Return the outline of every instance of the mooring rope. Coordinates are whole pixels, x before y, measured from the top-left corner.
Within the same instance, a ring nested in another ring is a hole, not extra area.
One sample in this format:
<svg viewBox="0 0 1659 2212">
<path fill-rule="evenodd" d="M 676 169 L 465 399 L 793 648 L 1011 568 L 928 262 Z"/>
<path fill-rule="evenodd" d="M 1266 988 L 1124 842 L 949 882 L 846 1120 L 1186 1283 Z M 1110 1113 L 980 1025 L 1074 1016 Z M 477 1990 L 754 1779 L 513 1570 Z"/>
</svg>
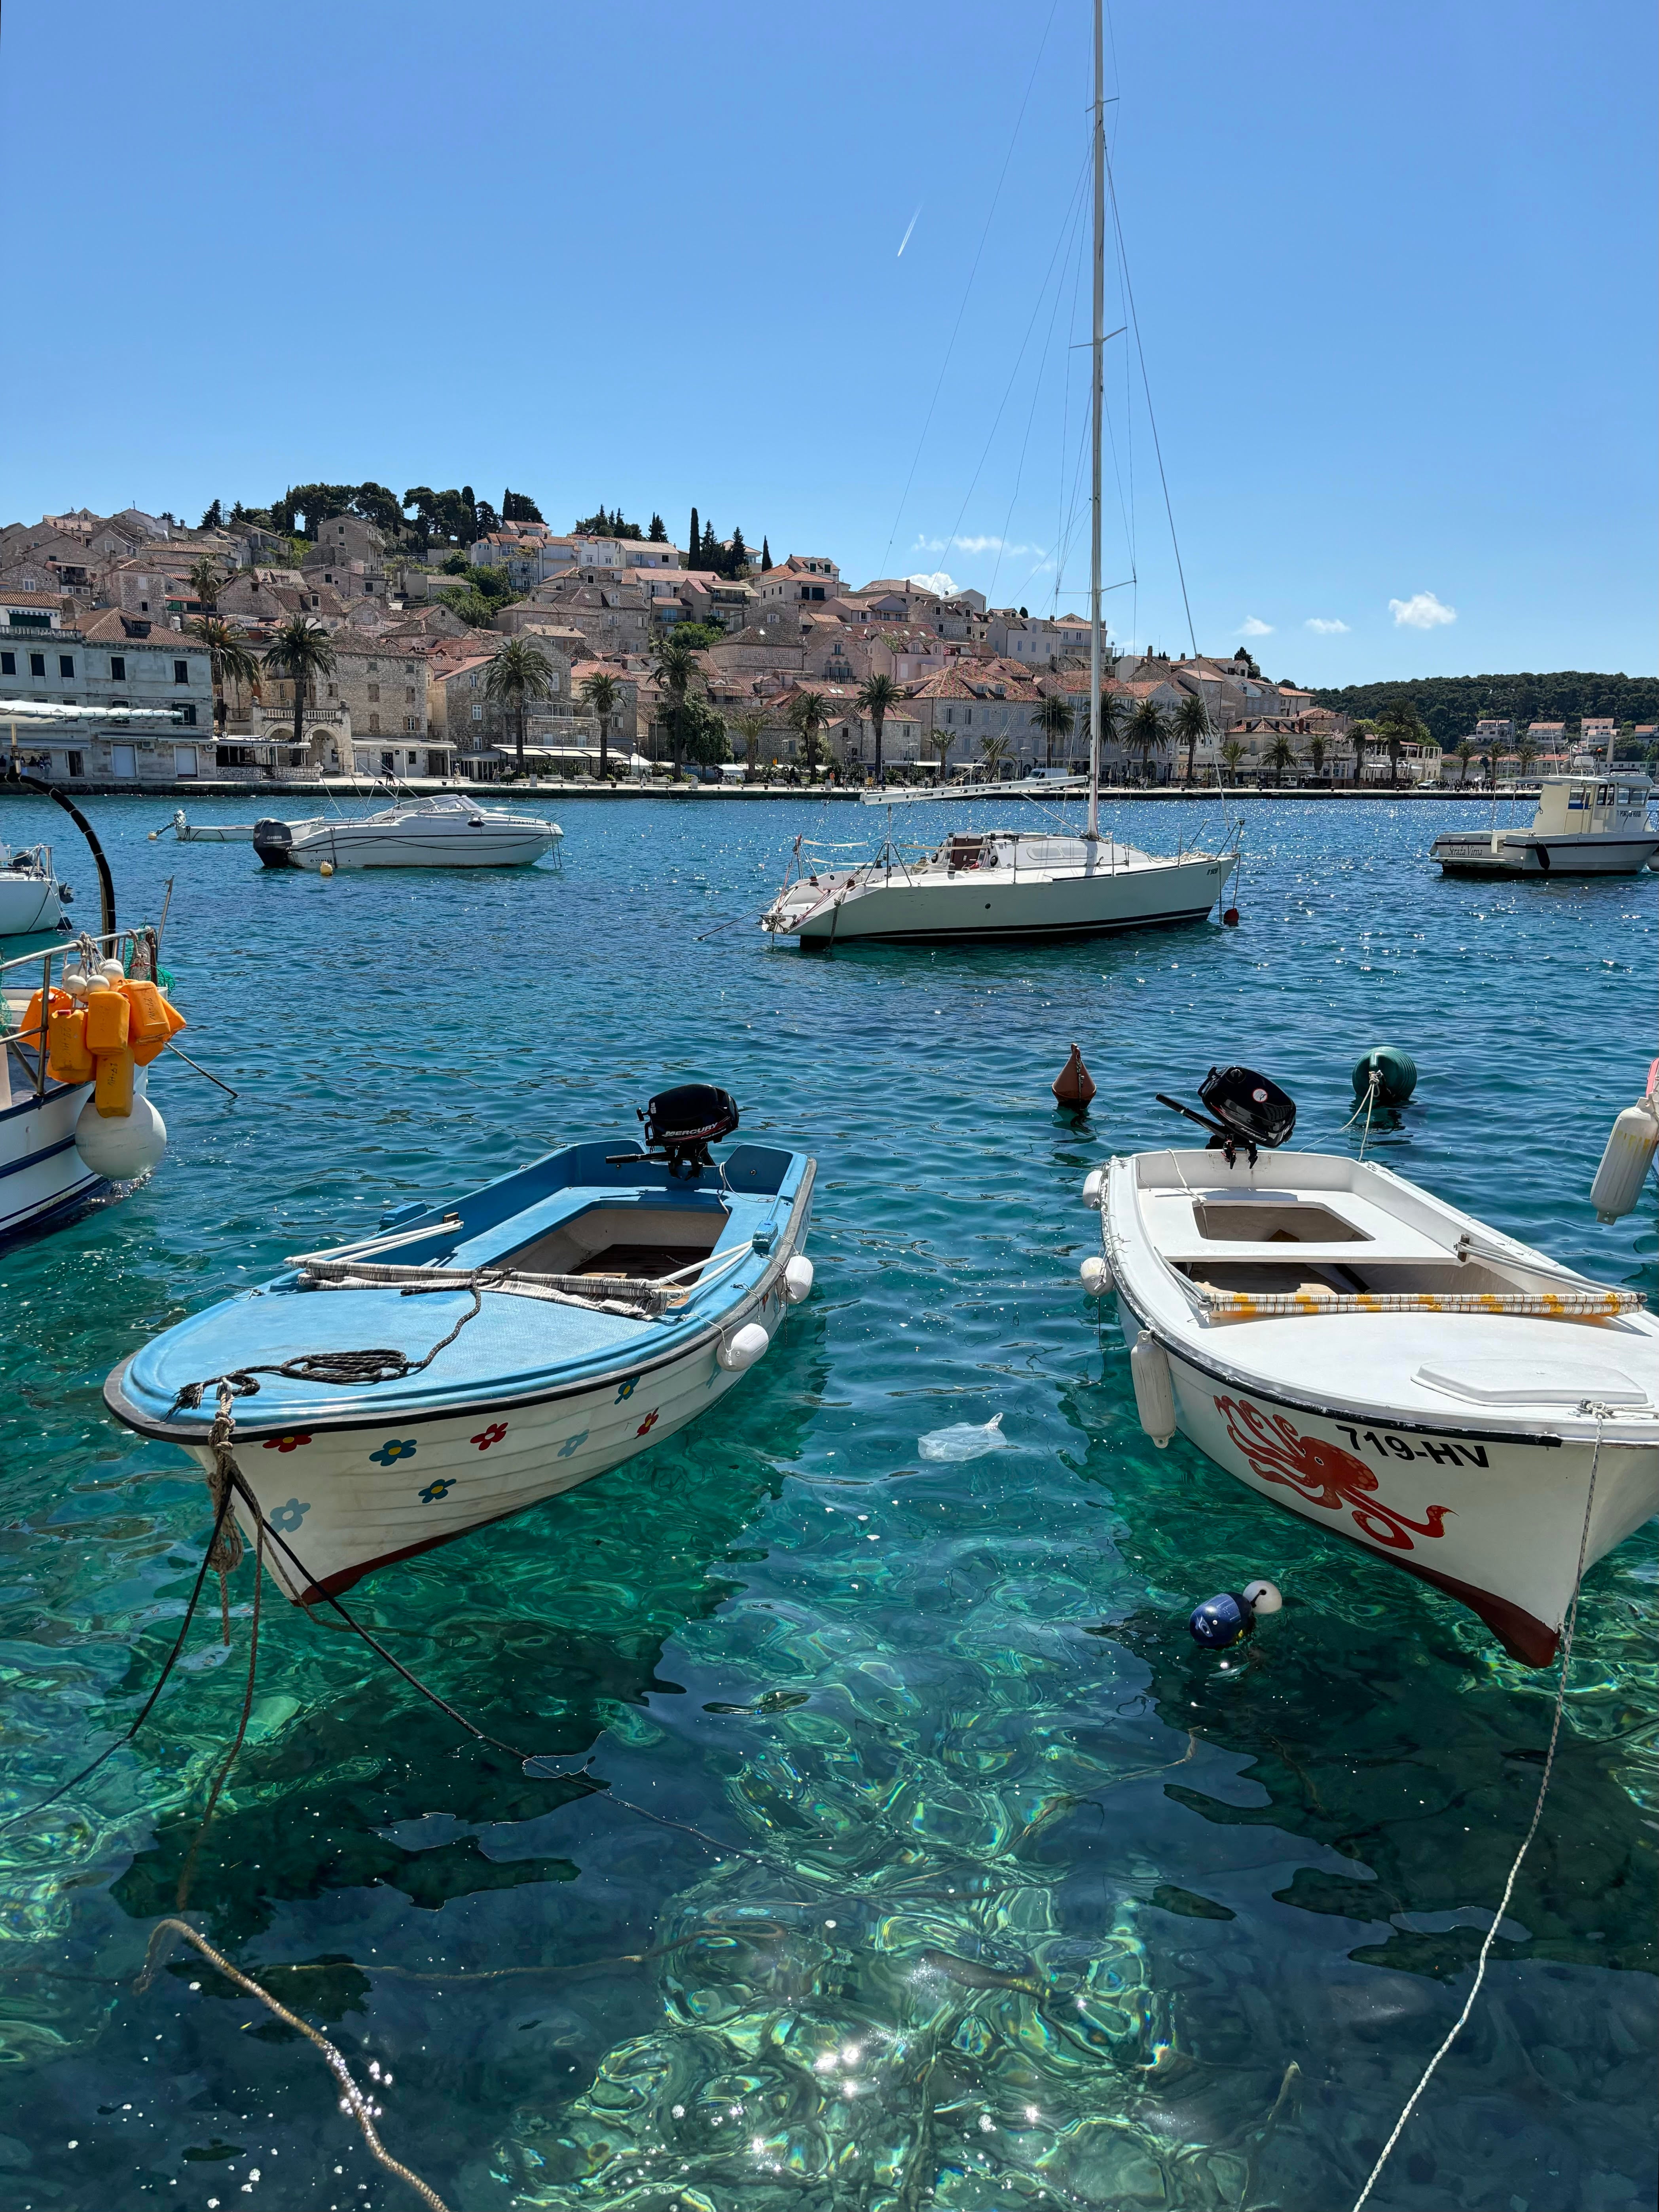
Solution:
<svg viewBox="0 0 1659 2212">
<path fill-rule="evenodd" d="M 220 1413 L 209 1439 L 218 1458 L 220 1424 L 226 1419 L 226 1395 L 256 1395 L 261 1387 L 256 1376 L 276 1374 L 289 1379 L 347 1387 L 403 1378 L 422 1371 L 452 1343 L 482 1309 L 482 1294 L 477 1281 L 470 1285 L 474 1301 L 469 1311 L 418 1361 L 398 1350 L 385 1348 L 301 1354 L 283 1363 L 252 1364 L 182 1386 L 176 1396 L 170 1413 L 198 1409 L 205 1390 L 216 1386 L 220 1392 Z M 240 1561 L 240 1539 L 232 1566 Z"/>
<path fill-rule="evenodd" d="M 1509 1906 L 1517 1875 L 1538 1828 L 1552 1777 L 1562 1720 L 1595 1492 L 1604 1425 L 1609 1415 L 1607 1407 L 1587 1401 L 1580 1410 L 1595 1413 L 1596 1430 L 1573 1589 L 1564 1631 L 1560 1672 L 1543 1773 L 1528 1826 L 1510 1868 L 1498 1905 L 1480 1949 L 1474 1978 L 1459 2015 L 1425 2068 L 1382 2149 L 1352 2209 L 1361 2212 L 1430 2080 L 1469 2020 L 1484 1980 L 1491 1948 Z"/>
<path fill-rule="evenodd" d="M 322 2054 L 341 2090 L 338 2108 L 356 2119 L 369 2150 L 382 2166 L 408 2185 L 434 2212 L 448 2212 L 448 2208 L 428 2184 L 386 2150 L 373 2123 L 384 2113 L 358 2086 L 337 2046 L 299 2015 L 292 2012 L 228 1959 L 185 1921 L 172 1916 L 159 1922 L 151 1935 L 144 1965 L 135 1983 L 135 1991 L 142 1996 L 148 1989 L 161 1965 L 160 1947 L 164 1937 L 176 1935 L 186 1940 L 226 1978 L 264 2005 L 277 2019 L 302 2035 Z"/>
</svg>

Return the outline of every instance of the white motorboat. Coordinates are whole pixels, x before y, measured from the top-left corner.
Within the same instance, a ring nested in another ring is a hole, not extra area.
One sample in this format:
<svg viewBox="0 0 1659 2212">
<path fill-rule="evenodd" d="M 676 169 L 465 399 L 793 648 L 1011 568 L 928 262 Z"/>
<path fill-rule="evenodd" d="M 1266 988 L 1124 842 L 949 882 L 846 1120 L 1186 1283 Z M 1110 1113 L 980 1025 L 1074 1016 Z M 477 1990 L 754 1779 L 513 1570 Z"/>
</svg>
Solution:
<svg viewBox="0 0 1659 2212">
<path fill-rule="evenodd" d="M 58 928 L 64 921 L 64 905 L 72 896 L 68 886 L 59 882 L 54 873 L 52 848 L 44 844 L 15 851 L 0 845 L 0 937 L 16 936 Z"/>
<path fill-rule="evenodd" d="M 1113 838 L 1039 830 L 954 834 L 933 850 L 907 859 L 889 841 L 876 859 L 853 867 L 819 870 L 800 860 L 769 908 L 760 926 L 774 936 L 792 935 L 803 944 L 1083 937 L 1137 927 L 1201 921 L 1217 902 L 1227 876 L 1238 863 L 1236 842 L 1214 851 L 1181 851 L 1172 856 L 1153 855 Z"/>
<path fill-rule="evenodd" d="M 300 824 L 264 819 L 254 826 L 253 846 L 264 866 L 317 870 L 325 862 L 336 869 L 382 867 L 508 867 L 530 866 L 558 846 L 563 832 L 556 823 L 496 807 L 488 809 L 459 794 L 447 793 L 428 798 L 413 798 L 361 817 L 341 816 Z"/>
<path fill-rule="evenodd" d="M 1446 872 L 1513 877 L 1549 875 L 1635 875 L 1659 854 L 1659 833 L 1648 815 L 1653 787 L 1644 774 L 1611 769 L 1601 774 L 1557 775 L 1541 780 L 1534 817 L 1528 827 L 1443 833 L 1434 840 L 1431 854 Z"/>
<path fill-rule="evenodd" d="M 1102 500 L 1106 207 L 1104 116 L 1100 26 L 1097 21 L 1092 137 L 1094 191 L 1090 635 L 1090 738 L 1086 819 L 1081 830 L 956 836 L 915 860 L 905 860 L 889 841 L 874 861 L 826 873 L 802 869 L 785 880 L 759 924 L 771 937 L 794 936 L 799 943 L 828 945 L 854 941 L 928 942 L 1086 937 L 1127 928 L 1203 920 L 1219 900 L 1226 878 L 1238 865 L 1237 831 L 1217 851 L 1184 848 L 1173 856 L 1150 854 L 1100 833 L 1103 665 Z"/>
<path fill-rule="evenodd" d="M 1158 1151 L 1115 1158 L 1085 1189 L 1101 1205 L 1103 1257 L 1084 1268 L 1091 1288 L 1117 1290 L 1143 1427 L 1162 1445 L 1178 1431 L 1248 1487 L 1439 1587 L 1476 1613 L 1512 1655 L 1535 1667 L 1552 1660 L 1571 1598 L 1592 1473 L 1596 1475 L 1584 1562 L 1596 1562 L 1659 1509 L 1659 1325 L 1638 1293 L 1595 1284 L 1378 1166 L 1325 1153 L 1258 1150 L 1247 1133 L 1248 1108 L 1228 1115 L 1228 1149 Z M 1247 1070 L 1225 1070 L 1206 1084 L 1206 1102 L 1217 1110 L 1214 1090 L 1284 1097 Z"/>
<path fill-rule="evenodd" d="M 182 809 L 178 809 L 165 828 L 170 829 L 177 842 L 252 842 L 255 833 L 254 823 L 191 823 Z M 289 823 L 288 828 L 296 834 L 319 826 L 321 817 L 310 822 Z"/>
<path fill-rule="evenodd" d="M 184 1023 L 157 984 L 156 932 L 141 928 L 76 940 L 0 963 L 0 1239 L 59 1223 L 113 1182 L 129 1181 L 155 1167 L 166 1148 L 166 1125 L 147 1099 L 148 1063 Z M 89 995 L 105 993 L 129 1002 L 116 1025 L 126 1043 L 115 1045 L 113 1030 L 96 1055 L 84 1048 Z M 145 1013 L 165 1012 L 148 1042 L 140 1039 L 138 1024 Z"/>
<path fill-rule="evenodd" d="M 253 1538 L 255 1510 L 267 1522 L 266 1562 L 279 1586 L 296 1601 L 349 1589 L 363 1576 L 565 1492 L 644 1452 L 703 1415 L 767 1352 L 790 1309 L 811 1294 L 813 1268 L 805 1252 L 815 1168 L 807 1154 L 745 1142 L 714 1162 L 707 1146 L 737 1128 L 738 1109 L 723 1090 L 694 1084 L 662 1094 L 647 1107 L 646 1139 L 572 1144 L 447 1206 L 412 1206 L 388 1220 L 390 1237 L 298 1258 L 291 1273 L 177 1323 L 113 1370 L 104 1393 L 115 1416 L 143 1435 L 176 1441 L 207 1468 L 218 1377 L 235 1393 L 242 1528 Z"/>
</svg>

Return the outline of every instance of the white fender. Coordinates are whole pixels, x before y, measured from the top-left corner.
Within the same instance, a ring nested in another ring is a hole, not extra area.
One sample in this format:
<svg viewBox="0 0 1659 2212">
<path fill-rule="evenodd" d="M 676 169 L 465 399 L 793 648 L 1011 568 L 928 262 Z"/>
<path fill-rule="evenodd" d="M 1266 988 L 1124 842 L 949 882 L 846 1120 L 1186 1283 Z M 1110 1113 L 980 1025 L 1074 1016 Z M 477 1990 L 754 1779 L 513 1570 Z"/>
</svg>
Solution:
<svg viewBox="0 0 1659 2212">
<path fill-rule="evenodd" d="M 783 1271 L 784 1293 L 790 1305 L 798 1304 L 805 1301 L 811 1291 L 814 1279 L 813 1263 L 803 1255 L 799 1254 L 790 1259 Z"/>
<path fill-rule="evenodd" d="M 1148 1331 L 1142 1329 L 1131 1352 L 1132 1378 L 1139 1417 L 1144 1431 L 1161 1449 L 1165 1448 L 1177 1430 L 1172 1376 L 1165 1349 Z"/>
<path fill-rule="evenodd" d="M 1636 1206 L 1659 1144 L 1659 1117 L 1652 1097 L 1646 1097 L 1622 1111 L 1615 1121 L 1592 1185 L 1590 1198 L 1600 1221 L 1607 1224 L 1631 1212 Z"/>
<path fill-rule="evenodd" d="M 1114 1280 L 1109 1264 L 1103 1256 L 1093 1255 L 1082 1261 L 1079 1272 L 1085 1291 L 1091 1297 L 1099 1297 L 1108 1295 L 1114 1289 Z"/>
<path fill-rule="evenodd" d="M 125 1182 L 148 1173 L 159 1164 L 167 1149 L 167 1130 L 162 1116 L 142 1091 L 134 1097 L 131 1113 L 122 1116 L 100 1116 L 89 1096 L 76 1122 L 74 1145 L 86 1168 L 112 1182 Z"/>
<path fill-rule="evenodd" d="M 741 1372 L 757 1362 L 769 1348 L 770 1339 L 768 1331 L 757 1323 L 750 1322 L 738 1328 L 729 1340 L 721 1345 L 718 1355 L 720 1365 L 729 1371 Z"/>
<path fill-rule="evenodd" d="M 1084 1182 L 1082 1193 L 1083 1203 L 1091 1208 L 1099 1208 L 1103 1203 L 1107 1177 L 1105 1169 L 1097 1168 L 1090 1171 Z"/>
</svg>

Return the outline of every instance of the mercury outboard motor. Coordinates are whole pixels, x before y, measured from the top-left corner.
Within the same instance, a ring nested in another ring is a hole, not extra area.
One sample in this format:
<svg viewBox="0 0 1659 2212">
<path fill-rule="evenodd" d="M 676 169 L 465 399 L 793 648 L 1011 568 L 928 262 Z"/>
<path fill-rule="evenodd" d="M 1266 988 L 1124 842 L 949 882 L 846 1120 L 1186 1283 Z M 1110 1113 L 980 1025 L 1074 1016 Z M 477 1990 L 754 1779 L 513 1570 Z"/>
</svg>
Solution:
<svg viewBox="0 0 1659 2212">
<path fill-rule="evenodd" d="M 645 1124 L 646 1142 L 652 1152 L 665 1157 L 671 1177 L 696 1182 L 703 1170 L 713 1167 L 708 1146 L 738 1129 L 740 1112 L 730 1092 L 714 1085 L 695 1084 L 678 1086 L 653 1097 L 638 1116 Z"/>
<path fill-rule="evenodd" d="M 257 855 L 266 868 L 288 868 L 295 866 L 290 857 L 293 838 L 292 828 L 286 821 L 266 817 L 254 823 L 252 842 Z"/>
<path fill-rule="evenodd" d="M 1249 1068 L 1233 1065 L 1221 1069 L 1212 1066 L 1199 1089 L 1206 1114 L 1201 1114 L 1164 1094 L 1156 1094 L 1158 1101 L 1210 1131 L 1208 1149 L 1222 1149 L 1231 1167 L 1241 1146 L 1247 1151 L 1249 1165 L 1256 1165 L 1258 1148 L 1273 1149 L 1285 1144 L 1293 1133 L 1297 1111 L 1294 1101 L 1269 1079 Z"/>
</svg>

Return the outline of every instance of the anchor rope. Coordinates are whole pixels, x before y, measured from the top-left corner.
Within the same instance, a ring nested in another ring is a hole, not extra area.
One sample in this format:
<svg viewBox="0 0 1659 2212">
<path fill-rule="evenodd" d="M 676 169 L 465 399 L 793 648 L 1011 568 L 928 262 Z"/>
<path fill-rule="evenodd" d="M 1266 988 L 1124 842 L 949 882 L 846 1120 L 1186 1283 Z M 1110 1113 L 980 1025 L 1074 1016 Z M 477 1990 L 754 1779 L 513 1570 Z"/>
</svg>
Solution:
<svg viewBox="0 0 1659 2212">
<path fill-rule="evenodd" d="M 137 1995 L 146 1992 L 161 1965 L 162 1938 L 173 1936 L 182 1936 L 214 1966 L 218 1972 L 257 2000 L 284 2024 L 297 2031 L 322 2054 L 341 2091 L 338 2107 L 356 2119 L 369 2150 L 382 2166 L 408 2185 L 434 2212 L 448 2212 L 448 2208 L 431 2186 L 386 2148 L 373 2123 L 384 2112 L 356 2083 L 342 2053 L 329 2039 L 286 2007 L 236 1966 L 182 1918 L 170 1917 L 159 1922 L 151 1935 L 144 1965 L 133 1986 Z"/>
<path fill-rule="evenodd" d="M 1458 2017 L 1431 2057 L 1411 2094 L 1354 2203 L 1352 2212 L 1362 2212 L 1384 2166 L 1435 2071 L 1468 2023 L 1484 1980 L 1491 1949 L 1509 1905 L 1519 1871 L 1536 1833 L 1551 1781 L 1563 1716 L 1604 1431 L 1609 1408 L 1587 1400 L 1579 1410 L 1595 1414 L 1596 1431 L 1573 1587 L 1564 1632 L 1559 1676 L 1545 1765 L 1529 1824 L 1510 1867 L 1498 1907 L 1480 1947 L 1473 1983 Z"/>
</svg>

